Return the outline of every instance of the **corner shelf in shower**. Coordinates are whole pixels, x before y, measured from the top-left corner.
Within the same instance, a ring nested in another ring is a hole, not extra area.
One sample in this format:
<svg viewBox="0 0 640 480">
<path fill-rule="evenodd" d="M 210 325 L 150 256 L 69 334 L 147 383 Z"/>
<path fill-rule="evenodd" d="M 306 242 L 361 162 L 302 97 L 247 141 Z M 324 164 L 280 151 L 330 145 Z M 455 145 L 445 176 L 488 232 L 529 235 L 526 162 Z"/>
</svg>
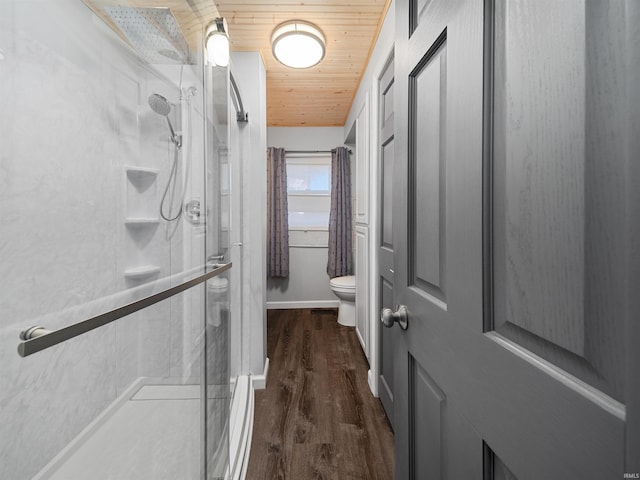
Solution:
<svg viewBox="0 0 640 480">
<path fill-rule="evenodd" d="M 138 267 L 132 268 L 125 270 L 124 275 L 126 279 L 140 280 L 148 278 L 158 274 L 161 270 L 159 266 L 153 265 L 145 265 Z"/>
<path fill-rule="evenodd" d="M 133 183 L 137 185 L 154 182 L 158 174 L 159 170 L 157 169 L 143 167 L 131 166 L 125 166 L 125 171 L 126 169 L 128 179 Z"/>
<path fill-rule="evenodd" d="M 160 224 L 160 219 L 157 217 L 130 217 L 125 219 L 125 223 L 127 226 L 134 227 L 152 226 Z"/>
<path fill-rule="evenodd" d="M 125 201 L 124 224 L 127 230 L 126 239 L 126 251 L 125 268 L 123 274 L 124 278 L 129 281 L 143 282 L 151 279 L 159 274 L 161 270 L 161 260 L 158 256 L 157 243 L 153 240 L 156 235 L 156 230 L 161 222 L 158 213 L 159 200 L 158 195 L 158 178 L 159 170 L 154 168 L 125 165 Z"/>
<path fill-rule="evenodd" d="M 158 191 L 157 180 L 159 170 L 145 167 L 129 166 L 125 166 L 126 176 L 126 200 L 125 223 L 141 223 L 150 224 L 154 222 L 147 220 L 157 219 L 158 215 Z"/>
</svg>

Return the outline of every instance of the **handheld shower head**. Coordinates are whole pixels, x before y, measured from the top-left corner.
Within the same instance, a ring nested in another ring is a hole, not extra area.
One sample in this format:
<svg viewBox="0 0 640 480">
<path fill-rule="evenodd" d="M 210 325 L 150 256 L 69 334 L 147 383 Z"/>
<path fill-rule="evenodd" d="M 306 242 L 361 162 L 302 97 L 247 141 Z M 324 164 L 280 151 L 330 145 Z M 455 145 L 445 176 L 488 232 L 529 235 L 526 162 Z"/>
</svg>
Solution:
<svg viewBox="0 0 640 480">
<path fill-rule="evenodd" d="M 149 105 L 153 111 L 163 116 L 168 116 L 171 110 L 171 106 L 165 97 L 156 93 L 152 93 L 149 97 L 148 101 Z"/>
<path fill-rule="evenodd" d="M 176 135 L 168 116 L 171 111 L 171 107 L 169 103 L 165 97 L 156 93 L 152 93 L 148 99 L 148 103 L 151 109 L 156 113 L 160 115 L 165 117 L 171 133 L 171 141 L 175 144 L 177 148 L 181 148 L 182 144 L 182 138 L 180 135 Z"/>
</svg>

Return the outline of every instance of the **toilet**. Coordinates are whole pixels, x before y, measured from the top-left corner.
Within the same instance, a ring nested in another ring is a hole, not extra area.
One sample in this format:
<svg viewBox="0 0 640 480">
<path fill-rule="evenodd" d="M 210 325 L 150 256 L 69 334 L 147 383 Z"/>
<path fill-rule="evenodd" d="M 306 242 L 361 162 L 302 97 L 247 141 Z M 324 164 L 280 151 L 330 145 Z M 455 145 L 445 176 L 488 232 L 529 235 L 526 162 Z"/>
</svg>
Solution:
<svg viewBox="0 0 640 480">
<path fill-rule="evenodd" d="M 330 281 L 330 287 L 333 292 L 340 300 L 338 318 L 338 323 L 345 326 L 355 326 L 356 318 L 355 306 L 356 290 L 356 277 L 352 275 L 332 278 Z"/>
</svg>

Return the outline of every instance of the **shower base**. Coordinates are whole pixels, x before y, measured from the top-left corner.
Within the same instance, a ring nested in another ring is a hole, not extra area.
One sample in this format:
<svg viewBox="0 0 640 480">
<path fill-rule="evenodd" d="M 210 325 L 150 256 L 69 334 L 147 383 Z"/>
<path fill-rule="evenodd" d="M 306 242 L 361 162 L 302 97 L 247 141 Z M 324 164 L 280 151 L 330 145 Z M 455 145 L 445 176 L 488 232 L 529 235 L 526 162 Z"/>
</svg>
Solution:
<svg viewBox="0 0 640 480">
<path fill-rule="evenodd" d="M 128 479 L 147 480 L 201 479 L 201 385 L 178 385 L 154 384 L 148 379 L 141 379 L 111 405 L 38 474 L 33 480 L 87 480 L 123 480 Z M 209 412 L 226 411 L 225 403 L 230 400 L 222 395 L 218 398 L 210 393 Z M 212 477 L 225 478 L 226 462 L 222 462 L 221 471 Z M 220 430 L 226 429 L 226 420 L 218 419 L 222 422 Z M 209 422 L 217 420 L 212 417 Z"/>
</svg>

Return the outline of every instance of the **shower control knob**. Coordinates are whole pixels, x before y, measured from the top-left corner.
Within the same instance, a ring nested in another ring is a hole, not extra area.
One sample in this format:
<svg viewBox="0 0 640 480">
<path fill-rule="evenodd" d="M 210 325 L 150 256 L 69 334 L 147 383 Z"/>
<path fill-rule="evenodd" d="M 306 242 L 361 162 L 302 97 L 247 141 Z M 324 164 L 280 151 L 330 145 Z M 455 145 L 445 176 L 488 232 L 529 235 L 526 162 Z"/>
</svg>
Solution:
<svg viewBox="0 0 640 480">
<path fill-rule="evenodd" d="M 200 224 L 201 208 L 200 201 L 196 200 L 190 200 L 185 206 L 184 212 L 187 220 L 193 224 Z"/>
<path fill-rule="evenodd" d="M 408 326 L 408 311 L 405 305 L 397 307 L 395 312 L 388 308 L 382 309 L 381 314 L 381 322 L 385 327 L 390 328 L 397 322 L 403 330 L 407 330 Z"/>
</svg>

